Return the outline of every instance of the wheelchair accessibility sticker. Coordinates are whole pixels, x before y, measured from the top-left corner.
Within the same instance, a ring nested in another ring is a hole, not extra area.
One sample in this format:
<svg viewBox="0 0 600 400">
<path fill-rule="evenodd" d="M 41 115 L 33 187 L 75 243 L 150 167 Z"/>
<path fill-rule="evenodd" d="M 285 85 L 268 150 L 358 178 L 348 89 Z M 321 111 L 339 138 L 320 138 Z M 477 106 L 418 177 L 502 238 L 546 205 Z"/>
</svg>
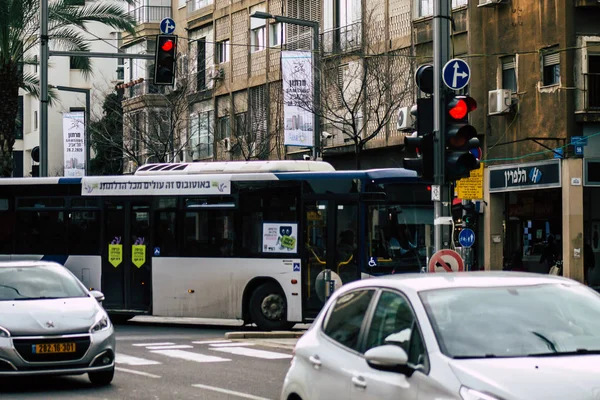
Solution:
<svg viewBox="0 0 600 400">
<path fill-rule="evenodd" d="M 301 268 L 300 267 L 300 263 L 293 263 L 293 272 L 300 272 Z"/>
</svg>

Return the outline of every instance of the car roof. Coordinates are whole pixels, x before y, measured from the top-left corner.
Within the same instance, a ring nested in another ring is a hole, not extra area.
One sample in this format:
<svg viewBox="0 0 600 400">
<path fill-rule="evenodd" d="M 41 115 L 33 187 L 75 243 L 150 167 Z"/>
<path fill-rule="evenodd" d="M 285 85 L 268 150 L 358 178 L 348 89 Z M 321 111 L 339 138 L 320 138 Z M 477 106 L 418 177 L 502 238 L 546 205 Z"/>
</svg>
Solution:
<svg viewBox="0 0 600 400">
<path fill-rule="evenodd" d="M 527 286 L 545 284 L 554 284 L 563 283 L 578 284 L 575 281 L 559 276 L 519 272 L 489 271 L 475 271 L 473 272 L 441 273 L 421 273 L 397 274 L 374 278 L 365 279 L 359 282 L 354 283 L 355 286 L 379 286 L 403 289 L 411 289 L 417 292 L 439 289 L 475 287 L 486 287 Z"/>
<path fill-rule="evenodd" d="M 25 267 L 46 266 L 62 266 L 59 264 L 54 262 L 46 261 L 0 261 L 0 268 L 19 267 Z"/>
</svg>

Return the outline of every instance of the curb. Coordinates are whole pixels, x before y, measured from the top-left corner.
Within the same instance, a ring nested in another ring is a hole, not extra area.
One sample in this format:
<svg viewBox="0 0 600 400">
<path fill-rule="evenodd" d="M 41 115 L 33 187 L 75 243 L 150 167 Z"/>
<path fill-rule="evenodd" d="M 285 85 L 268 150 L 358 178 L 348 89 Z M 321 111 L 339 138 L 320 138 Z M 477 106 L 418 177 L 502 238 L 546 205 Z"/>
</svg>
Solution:
<svg viewBox="0 0 600 400">
<path fill-rule="evenodd" d="M 260 339 L 265 339 L 288 338 L 300 338 L 306 331 L 291 332 L 293 331 L 274 331 L 272 332 L 228 332 L 224 334 L 225 339 L 247 339 L 251 338 Z"/>
</svg>

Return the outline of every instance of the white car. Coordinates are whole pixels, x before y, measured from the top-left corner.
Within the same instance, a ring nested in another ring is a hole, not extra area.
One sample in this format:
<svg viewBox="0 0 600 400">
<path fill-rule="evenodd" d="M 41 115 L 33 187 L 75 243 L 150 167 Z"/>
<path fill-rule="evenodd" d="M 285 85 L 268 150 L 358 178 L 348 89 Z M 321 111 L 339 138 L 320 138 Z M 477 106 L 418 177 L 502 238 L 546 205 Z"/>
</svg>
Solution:
<svg viewBox="0 0 600 400">
<path fill-rule="evenodd" d="M 284 384 L 280 400 L 350 399 L 384 399 L 535 400 L 580 400 L 600 399 L 600 295 L 578 282 L 560 277 L 536 274 L 509 272 L 465 272 L 453 274 L 410 274 L 368 279 L 344 285 L 334 293 L 310 328 L 297 344 Z"/>
</svg>

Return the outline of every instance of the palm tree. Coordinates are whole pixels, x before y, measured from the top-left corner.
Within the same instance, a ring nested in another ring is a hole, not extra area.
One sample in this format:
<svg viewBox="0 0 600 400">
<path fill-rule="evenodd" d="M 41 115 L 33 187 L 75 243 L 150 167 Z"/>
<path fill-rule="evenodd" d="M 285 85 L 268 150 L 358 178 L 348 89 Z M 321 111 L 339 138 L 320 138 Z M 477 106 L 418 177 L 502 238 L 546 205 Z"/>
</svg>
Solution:
<svg viewBox="0 0 600 400">
<path fill-rule="evenodd" d="M 40 21 L 40 0 L 0 0 L 0 98 L 2 102 L 0 109 L 0 176 L 11 176 L 13 167 L 12 151 L 15 139 L 15 131 L 18 108 L 18 95 L 20 87 L 35 96 L 40 94 L 40 84 L 37 75 L 25 72 L 23 66 L 36 64 L 38 60 L 30 55 L 40 43 L 39 33 Z M 55 48 L 70 51 L 89 51 L 90 46 L 85 34 L 87 30 L 86 25 L 93 22 L 105 24 L 115 29 L 135 33 L 135 21 L 118 2 L 124 0 L 98 1 L 82 5 L 85 1 L 63 0 L 50 0 L 48 11 L 48 30 L 50 43 Z M 90 60 L 86 57 L 75 58 L 78 67 L 88 77 L 92 72 Z M 51 100 L 56 97 L 54 92 L 50 91 L 49 96 Z"/>
</svg>

